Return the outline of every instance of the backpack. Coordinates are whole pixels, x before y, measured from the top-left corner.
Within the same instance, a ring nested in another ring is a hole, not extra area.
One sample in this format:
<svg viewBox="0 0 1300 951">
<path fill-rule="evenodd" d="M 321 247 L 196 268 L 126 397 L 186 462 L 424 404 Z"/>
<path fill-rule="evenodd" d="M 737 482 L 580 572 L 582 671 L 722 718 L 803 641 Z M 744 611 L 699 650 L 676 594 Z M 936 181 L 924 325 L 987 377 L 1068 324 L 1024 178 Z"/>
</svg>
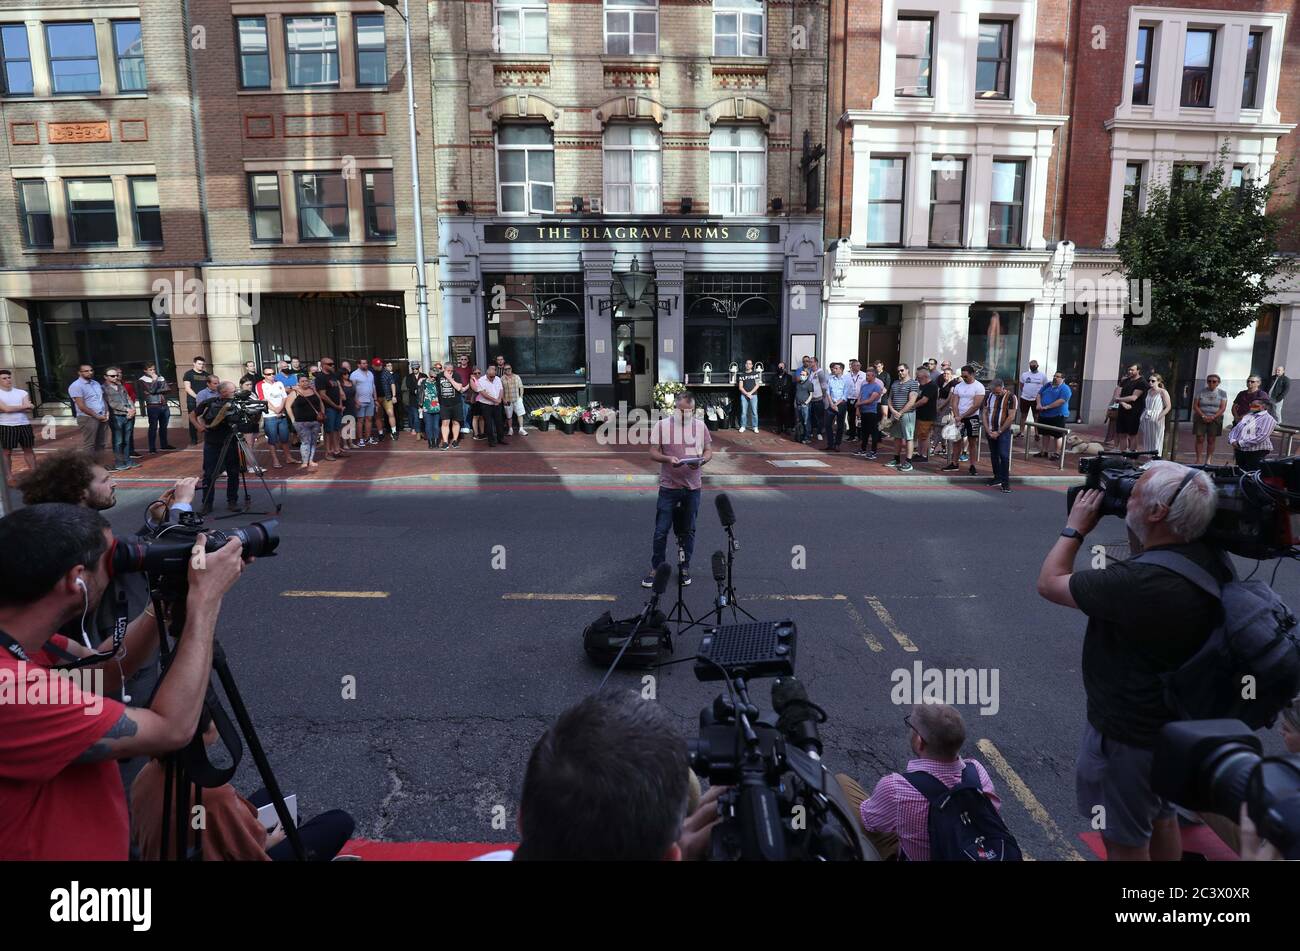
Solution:
<svg viewBox="0 0 1300 951">
<path fill-rule="evenodd" d="M 956 861 L 993 862 L 1022 860 L 1021 850 L 990 799 L 983 793 L 976 764 L 968 761 L 964 766 L 960 783 L 950 789 L 931 773 L 920 771 L 902 773 L 903 777 L 925 797 L 929 804 L 927 824 L 931 861 Z"/>
<path fill-rule="evenodd" d="M 1163 567 L 1179 575 L 1220 600 L 1221 611 L 1215 627 L 1201 648 L 1177 670 L 1162 675 L 1167 705 L 1183 719 L 1238 719 L 1254 730 L 1272 726 L 1279 712 L 1300 693 L 1300 642 L 1295 634 L 1296 618 L 1274 590 L 1261 580 L 1238 580 L 1234 571 L 1230 581 L 1221 584 L 1211 573 L 1183 555 L 1164 549 L 1139 554 L 1134 560 Z M 1243 696 L 1246 677 L 1253 678 L 1252 696 Z"/>
<path fill-rule="evenodd" d="M 639 617 L 615 620 L 607 610 L 583 631 L 584 650 L 591 661 L 600 666 L 609 666 L 622 651 L 619 667 L 649 668 L 659 664 L 663 651 L 671 651 L 671 630 L 668 626 L 666 616 L 656 609 L 637 633 L 636 639 L 623 651 L 624 645 L 639 621 Z"/>
</svg>

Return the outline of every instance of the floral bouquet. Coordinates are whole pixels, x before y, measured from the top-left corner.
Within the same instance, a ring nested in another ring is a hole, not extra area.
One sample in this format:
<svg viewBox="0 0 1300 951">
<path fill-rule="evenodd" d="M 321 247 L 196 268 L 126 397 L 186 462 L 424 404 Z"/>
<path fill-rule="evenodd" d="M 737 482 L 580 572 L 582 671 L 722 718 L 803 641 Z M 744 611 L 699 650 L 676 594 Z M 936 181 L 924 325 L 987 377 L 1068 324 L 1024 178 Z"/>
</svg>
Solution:
<svg viewBox="0 0 1300 951">
<path fill-rule="evenodd" d="M 677 396 L 686 390 L 685 383 L 674 381 L 666 381 L 655 384 L 652 395 L 653 405 L 665 412 L 673 410 Z"/>
<path fill-rule="evenodd" d="M 582 412 L 582 408 L 575 406 L 560 406 L 554 408 L 554 416 L 561 422 L 567 424 L 573 424 L 578 420 Z"/>
<path fill-rule="evenodd" d="M 553 418 L 557 415 L 555 407 L 549 406 L 543 406 L 531 411 L 530 418 L 540 422 L 544 420 Z"/>
</svg>

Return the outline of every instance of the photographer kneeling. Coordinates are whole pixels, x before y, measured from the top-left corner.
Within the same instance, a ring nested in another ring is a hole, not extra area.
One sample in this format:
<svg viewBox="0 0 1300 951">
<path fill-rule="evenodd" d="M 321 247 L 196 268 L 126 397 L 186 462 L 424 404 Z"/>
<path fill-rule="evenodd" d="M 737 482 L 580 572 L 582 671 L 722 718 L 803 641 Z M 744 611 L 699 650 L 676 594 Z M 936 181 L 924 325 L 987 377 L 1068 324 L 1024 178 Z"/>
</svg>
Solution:
<svg viewBox="0 0 1300 951">
<path fill-rule="evenodd" d="M 148 709 L 129 709 L 110 697 L 139 660 L 130 653 L 92 668 L 102 692 L 88 692 L 52 669 L 60 662 L 45 646 L 79 657 L 91 655 L 83 646 L 53 633 L 64 624 L 92 616 L 108 584 L 113 537 L 104 517 L 87 508 L 58 503 L 31 506 L 0 520 L 0 646 L 0 791 L 0 859 L 77 860 L 125 860 L 128 856 L 129 828 L 126 798 L 114 760 L 172 752 L 187 744 L 195 732 L 210 675 L 215 627 L 222 599 L 242 571 L 241 543 L 235 539 L 206 557 L 203 570 L 189 570 L 185 626 L 168 671 Z"/>
<path fill-rule="evenodd" d="M 1152 755 L 1162 726 L 1179 718 L 1166 703 L 1162 676 L 1180 668 L 1203 645 L 1215 627 L 1219 612 L 1216 598 L 1168 568 L 1136 561 L 1105 561 L 1105 568 L 1074 572 L 1075 557 L 1100 518 L 1104 493 L 1093 488 L 1079 494 L 1069 514 L 1066 527 L 1042 564 L 1036 590 L 1047 600 L 1082 611 L 1089 618 L 1083 645 L 1082 670 L 1087 703 L 1087 722 L 1076 767 L 1076 796 L 1081 815 L 1100 822 L 1109 860 L 1179 860 L 1183 849 L 1173 807 L 1152 790 Z M 1132 487 L 1125 514 L 1133 554 L 1160 548 L 1184 556 L 1223 582 L 1230 578 L 1225 555 L 1200 540 L 1213 520 L 1218 500 L 1209 474 L 1167 461 L 1151 462 Z"/>
</svg>

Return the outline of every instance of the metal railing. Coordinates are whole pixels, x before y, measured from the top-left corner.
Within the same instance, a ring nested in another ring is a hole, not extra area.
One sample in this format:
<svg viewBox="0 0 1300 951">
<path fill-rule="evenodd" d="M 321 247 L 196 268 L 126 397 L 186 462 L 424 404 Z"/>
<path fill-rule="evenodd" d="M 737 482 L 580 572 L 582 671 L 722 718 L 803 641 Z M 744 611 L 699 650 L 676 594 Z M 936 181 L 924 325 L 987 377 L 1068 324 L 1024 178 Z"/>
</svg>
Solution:
<svg viewBox="0 0 1300 951">
<path fill-rule="evenodd" d="M 1058 466 L 1059 470 L 1063 472 L 1065 467 L 1066 445 L 1065 440 L 1068 440 L 1071 430 L 1068 426 L 1063 427 L 1026 420 L 1020 424 L 1020 433 L 1023 437 L 1024 449 L 1023 459 L 1027 462 L 1030 457 L 1030 435 L 1029 431 L 1031 427 L 1040 433 L 1047 432 L 1058 434 L 1062 441 L 1061 452 L 1059 453 Z M 1011 454 L 1014 455 L 1014 448 Z"/>
<path fill-rule="evenodd" d="M 1279 424 L 1273 429 L 1272 437 L 1284 440 L 1282 452 L 1282 457 L 1288 457 L 1292 455 L 1293 443 L 1297 435 L 1300 435 L 1300 428 L 1293 426 L 1283 425 Z"/>
</svg>

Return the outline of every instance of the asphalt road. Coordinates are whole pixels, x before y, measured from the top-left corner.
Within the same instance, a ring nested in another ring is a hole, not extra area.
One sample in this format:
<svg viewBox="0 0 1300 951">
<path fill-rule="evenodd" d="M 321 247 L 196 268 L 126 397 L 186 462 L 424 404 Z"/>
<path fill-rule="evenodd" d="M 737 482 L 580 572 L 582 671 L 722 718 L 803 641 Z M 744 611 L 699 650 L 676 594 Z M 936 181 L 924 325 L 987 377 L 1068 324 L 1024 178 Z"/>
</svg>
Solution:
<svg viewBox="0 0 1300 951">
<path fill-rule="evenodd" d="M 580 632 L 602 610 L 634 615 L 645 599 L 638 582 L 648 569 L 654 490 L 525 486 L 472 490 L 414 486 L 295 489 L 286 498 L 279 555 L 253 564 L 223 607 L 220 638 L 283 788 L 298 794 L 302 813 L 344 807 L 357 818 L 357 836 L 388 840 L 512 841 L 519 787 L 531 746 L 556 714 L 597 685 L 603 673 L 584 659 Z M 740 540 L 736 584 L 744 606 L 760 619 L 794 618 L 799 630 L 797 673 L 832 719 L 823 729 L 829 765 L 859 778 L 869 788 L 883 773 L 906 765 L 908 706 L 894 702 L 894 671 L 938 667 L 997 671 L 996 713 L 973 699 L 964 706 L 971 754 L 988 766 L 1003 799 L 1008 823 L 1032 858 L 1047 860 L 1090 855 L 1077 836 L 1088 828 L 1074 808 L 1073 771 L 1085 707 L 1079 667 L 1084 618 L 1045 602 L 1033 591 L 1037 569 L 1064 520 L 1064 490 L 1026 487 L 1013 492 L 919 487 L 911 488 L 802 487 L 731 489 Z M 685 663 L 660 672 L 654 690 L 688 735 L 720 685 L 698 683 Z M 699 615 L 714 597 L 708 556 L 724 543 L 710 490 L 705 490 L 689 605 Z M 120 489 L 114 527 L 133 530 L 152 490 Z M 1276 586 L 1293 603 L 1300 603 L 1300 570 L 1283 563 Z M 1122 542 L 1123 525 L 1109 518 L 1092 540 Z M 385 593 L 386 597 L 285 596 L 289 592 Z M 247 791 L 259 784 L 247 756 L 237 783 Z M 698 629 L 678 640 L 677 657 L 687 656 L 698 642 Z M 618 672 L 615 680 L 641 689 L 642 673 Z M 754 697 L 770 709 L 767 686 L 760 683 Z M 354 678 L 356 699 L 344 699 L 347 678 Z M 552 599 L 614 595 L 615 601 Z M 511 820 L 504 830 L 492 824 L 502 813 Z M 225 528 L 251 519 L 217 520 Z"/>
</svg>

